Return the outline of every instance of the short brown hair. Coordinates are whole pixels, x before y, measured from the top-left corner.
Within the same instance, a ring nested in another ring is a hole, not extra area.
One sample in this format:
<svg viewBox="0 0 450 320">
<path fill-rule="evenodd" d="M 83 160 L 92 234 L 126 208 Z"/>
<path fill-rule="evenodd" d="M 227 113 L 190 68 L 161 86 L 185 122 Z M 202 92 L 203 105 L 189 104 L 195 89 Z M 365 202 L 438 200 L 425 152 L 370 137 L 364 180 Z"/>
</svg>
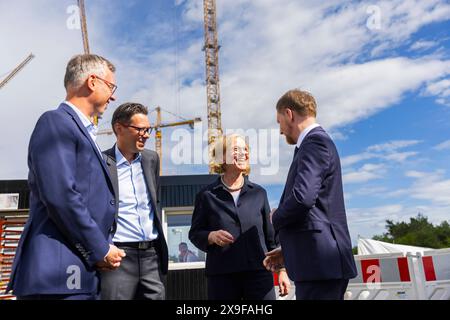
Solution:
<svg viewBox="0 0 450 320">
<path fill-rule="evenodd" d="M 308 92 L 297 89 L 293 89 L 286 92 L 278 101 L 276 107 L 277 111 L 280 112 L 287 108 L 288 108 L 296 112 L 302 116 L 311 116 L 316 117 L 317 112 L 316 111 L 317 106 L 314 97 Z"/>
<path fill-rule="evenodd" d="M 232 145 L 231 144 L 235 139 L 240 138 L 244 140 L 249 153 L 249 144 L 246 138 L 238 134 L 232 134 L 230 135 L 219 136 L 215 142 L 211 152 L 211 157 L 210 166 L 212 169 L 213 173 L 222 174 L 224 173 L 224 166 L 226 163 L 226 157 L 227 147 Z M 250 172 L 250 165 L 249 162 L 243 174 L 248 176 Z"/>
</svg>

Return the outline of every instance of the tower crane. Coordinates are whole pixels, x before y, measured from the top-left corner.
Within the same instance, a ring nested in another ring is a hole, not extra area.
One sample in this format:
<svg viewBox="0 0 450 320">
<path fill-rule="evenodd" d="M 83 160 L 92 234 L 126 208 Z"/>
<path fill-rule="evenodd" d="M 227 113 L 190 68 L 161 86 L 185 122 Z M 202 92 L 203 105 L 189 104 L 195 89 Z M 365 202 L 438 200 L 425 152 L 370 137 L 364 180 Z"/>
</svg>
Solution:
<svg viewBox="0 0 450 320">
<path fill-rule="evenodd" d="M 203 121 L 198 117 L 193 119 L 187 120 L 189 119 L 183 119 L 183 121 L 174 122 L 166 123 L 162 123 L 161 110 L 162 110 L 159 106 L 155 108 L 156 114 L 156 121 L 154 125 L 150 127 L 154 129 L 155 135 L 155 150 L 158 154 L 160 161 L 160 175 L 162 172 L 162 128 L 172 127 L 185 125 L 189 125 L 190 128 L 193 129 L 194 123 Z M 110 135 L 114 132 L 110 129 L 100 130 L 97 135 Z"/>
<path fill-rule="evenodd" d="M 84 51 L 85 55 L 90 53 L 88 36 L 86 18 L 84 0 L 78 0 L 78 5 L 79 9 L 80 19 L 81 28 L 82 36 Z"/>
<path fill-rule="evenodd" d="M 220 47 L 218 43 L 216 15 L 216 0 L 203 0 L 204 10 L 204 33 L 205 41 L 203 49 L 205 53 L 206 81 L 207 101 L 208 129 L 208 144 L 210 161 L 212 154 L 212 148 L 214 147 L 214 143 L 222 134 L 220 98 L 219 73 L 219 65 L 218 54 Z M 209 174 L 213 173 L 210 165 L 209 170 Z"/>
<path fill-rule="evenodd" d="M 35 57 L 32 53 L 30 53 L 27 58 L 20 63 L 14 70 L 7 75 L 5 79 L 0 82 L 0 89 L 4 86 L 19 72 Z"/>
</svg>

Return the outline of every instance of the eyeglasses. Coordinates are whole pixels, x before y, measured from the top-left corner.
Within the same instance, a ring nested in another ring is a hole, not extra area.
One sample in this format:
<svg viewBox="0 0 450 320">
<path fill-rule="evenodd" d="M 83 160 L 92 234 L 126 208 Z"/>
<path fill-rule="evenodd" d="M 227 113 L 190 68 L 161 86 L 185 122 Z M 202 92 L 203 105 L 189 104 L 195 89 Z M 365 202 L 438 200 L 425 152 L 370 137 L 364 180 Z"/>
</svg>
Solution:
<svg viewBox="0 0 450 320">
<path fill-rule="evenodd" d="M 111 97 L 117 89 L 118 88 L 117 85 L 114 84 L 104 79 L 99 77 L 96 75 L 94 75 L 96 78 L 102 81 L 108 86 L 111 91 Z"/>
<path fill-rule="evenodd" d="M 146 134 L 150 135 L 153 129 L 153 127 L 139 127 L 131 125 L 123 125 L 126 127 L 130 127 L 136 130 L 140 136 L 144 136 Z"/>
</svg>

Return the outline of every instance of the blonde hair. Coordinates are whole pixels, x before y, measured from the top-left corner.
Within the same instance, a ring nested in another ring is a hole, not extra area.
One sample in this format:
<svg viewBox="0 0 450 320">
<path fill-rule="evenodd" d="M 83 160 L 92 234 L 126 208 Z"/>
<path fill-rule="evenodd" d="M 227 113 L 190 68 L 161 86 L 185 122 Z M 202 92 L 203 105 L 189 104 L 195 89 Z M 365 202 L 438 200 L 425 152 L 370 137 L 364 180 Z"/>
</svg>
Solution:
<svg viewBox="0 0 450 320">
<path fill-rule="evenodd" d="M 210 166 L 213 172 L 218 174 L 222 174 L 225 172 L 224 168 L 226 163 L 226 159 L 227 147 L 231 148 L 232 142 L 239 138 L 244 141 L 246 146 L 247 152 L 249 152 L 249 145 L 247 140 L 244 136 L 237 134 L 232 134 L 230 135 L 222 136 L 218 138 L 215 142 L 211 151 L 211 157 Z M 249 175 L 250 171 L 250 166 L 249 161 L 243 173 L 245 175 Z"/>
</svg>

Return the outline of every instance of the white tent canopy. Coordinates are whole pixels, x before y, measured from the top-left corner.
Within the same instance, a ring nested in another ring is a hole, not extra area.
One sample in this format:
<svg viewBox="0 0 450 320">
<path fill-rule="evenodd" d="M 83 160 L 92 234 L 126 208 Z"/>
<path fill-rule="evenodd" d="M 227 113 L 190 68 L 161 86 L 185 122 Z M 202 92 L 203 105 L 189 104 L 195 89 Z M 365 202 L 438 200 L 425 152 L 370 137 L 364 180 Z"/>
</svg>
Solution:
<svg viewBox="0 0 450 320">
<path fill-rule="evenodd" d="M 365 255 L 385 253 L 403 253 L 405 254 L 409 252 L 414 254 L 418 252 L 422 254 L 424 251 L 433 250 L 435 249 L 406 245 L 394 244 L 365 238 L 359 237 L 358 240 L 358 255 Z"/>
</svg>

